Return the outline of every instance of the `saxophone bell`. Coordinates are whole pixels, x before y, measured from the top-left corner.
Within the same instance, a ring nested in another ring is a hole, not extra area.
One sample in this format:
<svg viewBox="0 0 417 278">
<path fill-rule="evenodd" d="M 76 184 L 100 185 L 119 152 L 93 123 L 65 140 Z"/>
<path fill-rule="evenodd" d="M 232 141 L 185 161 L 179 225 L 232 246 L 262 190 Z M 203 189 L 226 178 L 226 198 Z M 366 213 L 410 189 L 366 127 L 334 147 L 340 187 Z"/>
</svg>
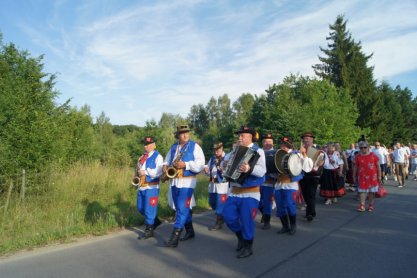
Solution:
<svg viewBox="0 0 417 278">
<path fill-rule="evenodd" d="M 134 176 L 132 179 L 132 183 L 131 181 L 132 186 L 136 187 L 140 187 L 141 185 L 141 178 L 138 176 Z"/>
</svg>

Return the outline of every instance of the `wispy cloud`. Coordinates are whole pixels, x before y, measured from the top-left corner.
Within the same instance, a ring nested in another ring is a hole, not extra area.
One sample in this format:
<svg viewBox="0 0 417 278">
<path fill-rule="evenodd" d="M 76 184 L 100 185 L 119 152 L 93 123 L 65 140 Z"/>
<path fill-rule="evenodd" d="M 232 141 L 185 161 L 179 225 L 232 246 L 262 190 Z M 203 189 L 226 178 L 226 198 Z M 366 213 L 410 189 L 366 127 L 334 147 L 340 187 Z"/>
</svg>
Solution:
<svg viewBox="0 0 417 278">
<path fill-rule="evenodd" d="M 110 2 L 93 1 L 83 2 L 72 9 L 72 26 L 59 21 L 61 15 L 68 11 L 69 2 L 62 1 L 54 7 L 50 30 L 44 30 L 28 24 L 21 26 L 25 33 L 31 37 L 33 42 L 44 48 L 48 58 L 60 74 L 58 85 L 65 98 L 74 97 L 74 103 L 87 102 L 96 116 L 104 110 L 113 123 L 142 125 L 152 118 L 158 120 L 162 112 L 178 113 L 185 117 L 193 104 L 206 103 L 211 96 L 217 97 L 226 93 L 234 100 L 244 92 L 260 94 L 270 85 L 278 82 L 291 73 L 314 75 L 311 66 L 318 62 L 319 46 L 326 47 L 326 37 L 329 33 L 328 25 L 333 23 L 337 15 L 344 14 L 349 21 L 348 27 L 356 41 L 361 41 L 366 54 L 374 53 L 371 63 L 375 66 L 375 78 L 384 79 L 417 69 L 417 51 L 414 46 L 417 39 L 417 4 L 413 0 L 395 3 L 391 1 L 274 1 L 270 2 L 258 1 L 237 2 L 191 1 L 164 1 L 133 3 L 122 8 Z"/>
</svg>

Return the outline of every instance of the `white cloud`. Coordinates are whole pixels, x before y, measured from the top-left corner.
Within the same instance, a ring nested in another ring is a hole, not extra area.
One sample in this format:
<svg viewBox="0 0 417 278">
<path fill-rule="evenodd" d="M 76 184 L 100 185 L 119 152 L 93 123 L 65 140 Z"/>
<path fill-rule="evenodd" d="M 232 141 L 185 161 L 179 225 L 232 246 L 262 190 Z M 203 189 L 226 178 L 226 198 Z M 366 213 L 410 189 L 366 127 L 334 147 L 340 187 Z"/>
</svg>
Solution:
<svg viewBox="0 0 417 278">
<path fill-rule="evenodd" d="M 144 124 L 146 120 L 153 118 L 158 121 L 163 111 L 186 116 L 193 104 L 206 104 L 210 97 L 217 97 L 226 93 L 233 101 L 244 92 L 260 94 L 273 83 L 281 82 L 283 78 L 291 73 L 313 76 L 312 65 L 318 63 L 319 46 L 326 47 L 329 28 L 339 14 L 344 14 L 349 21 L 347 26 L 355 40 L 361 41 L 365 53 L 374 53 L 371 63 L 375 65 L 375 78 L 386 78 L 417 69 L 417 51 L 414 46 L 417 39 L 417 4 L 413 1 L 394 2 L 390 1 L 316 1 L 300 3 L 295 1 L 253 2 L 232 6 L 227 2 L 191 1 L 166 1 L 142 3 L 122 9 L 106 7 L 106 11 L 115 10 L 103 15 L 96 11 L 101 2 L 85 2 L 75 10 L 75 25 L 70 27 L 62 24 L 53 28 L 58 38 L 48 37 L 48 32 L 40 32 L 36 26 L 25 27 L 25 31 L 38 45 L 48 49 L 53 57 L 47 57 L 61 74 L 58 82 L 65 99 L 74 96 L 74 103 L 85 102 L 91 106 L 93 113 L 105 112 L 115 124 Z M 58 13 L 66 12 L 58 6 L 54 9 Z M 53 21 L 59 20 L 59 15 L 55 15 Z"/>
</svg>

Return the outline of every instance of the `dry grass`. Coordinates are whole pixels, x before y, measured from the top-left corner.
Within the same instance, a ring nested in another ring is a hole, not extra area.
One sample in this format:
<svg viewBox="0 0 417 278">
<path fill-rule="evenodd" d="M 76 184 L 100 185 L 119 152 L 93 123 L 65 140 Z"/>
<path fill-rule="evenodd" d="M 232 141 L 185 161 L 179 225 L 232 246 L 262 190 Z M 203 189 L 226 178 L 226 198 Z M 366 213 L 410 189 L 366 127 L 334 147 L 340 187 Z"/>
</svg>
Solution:
<svg viewBox="0 0 417 278">
<path fill-rule="evenodd" d="M 88 235 L 100 235 L 120 228 L 139 225 L 143 224 L 143 219 L 136 210 L 136 190 L 130 186 L 132 171 L 129 167 L 120 168 L 100 165 L 100 163 L 91 163 L 87 164 L 77 163 L 70 168 L 66 173 L 59 175 L 56 171 L 51 177 L 48 184 L 43 188 L 48 188 L 45 193 L 27 196 L 24 201 L 20 201 L 18 192 L 13 193 L 6 212 L 4 208 L 6 196 L 0 200 L 0 231 L 0 255 L 14 252 L 18 250 L 31 248 L 61 241 L 69 241 L 73 238 Z M 197 210 L 204 210 L 208 208 L 207 195 L 207 178 L 200 177 L 195 193 L 197 204 Z M 170 216 L 174 213 L 167 206 L 167 184 L 161 184 L 160 189 L 160 202 L 157 214 L 162 218 Z"/>
</svg>

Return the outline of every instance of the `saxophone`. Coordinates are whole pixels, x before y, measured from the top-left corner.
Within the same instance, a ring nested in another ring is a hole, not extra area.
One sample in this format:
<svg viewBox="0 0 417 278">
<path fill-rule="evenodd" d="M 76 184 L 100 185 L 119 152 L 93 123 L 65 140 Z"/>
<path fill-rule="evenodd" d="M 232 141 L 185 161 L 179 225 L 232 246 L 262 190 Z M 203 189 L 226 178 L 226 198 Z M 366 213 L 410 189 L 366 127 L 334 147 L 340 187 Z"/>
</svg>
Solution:
<svg viewBox="0 0 417 278">
<path fill-rule="evenodd" d="M 142 179 L 139 175 L 139 171 L 142 166 L 146 160 L 147 157 L 146 157 L 144 153 L 143 155 L 139 156 L 141 157 L 139 158 L 135 168 L 135 172 L 133 177 L 131 183 L 133 187 L 140 187 L 142 183 Z"/>
<path fill-rule="evenodd" d="M 188 146 L 188 142 L 187 145 L 183 151 L 178 154 L 172 162 L 170 166 L 164 172 L 160 178 L 160 181 L 163 182 L 167 181 L 167 180 L 176 178 L 178 176 L 179 172 L 179 170 L 172 165 L 174 165 L 181 160 L 187 150 L 189 145 Z"/>
</svg>

